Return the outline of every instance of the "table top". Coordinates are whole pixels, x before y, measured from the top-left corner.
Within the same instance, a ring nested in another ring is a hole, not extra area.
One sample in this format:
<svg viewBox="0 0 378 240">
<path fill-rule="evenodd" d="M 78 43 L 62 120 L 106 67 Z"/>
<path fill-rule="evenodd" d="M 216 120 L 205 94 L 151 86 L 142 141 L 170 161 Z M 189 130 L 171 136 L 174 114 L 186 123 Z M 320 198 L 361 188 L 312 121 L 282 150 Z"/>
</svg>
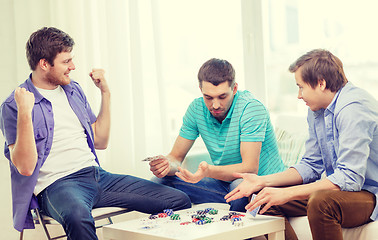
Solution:
<svg viewBox="0 0 378 240">
<path fill-rule="evenodd" d="M 279 232 L 284 230 L 284 222 L 283 218 L 278 217 L 258 215 L 254 217 L 246 213 L 240 213 L 234 212 L 234 214 L 242 214 L 239 221 L 221 220 L 221 217 L 230 216 L 230 211 L 216 207 L 220 205 L 204 204 L 199 204 L 189 209 L 173 212 L 180 215 L 180 220 L 171 220 L 169 216 L 155 219 L 150 219 L 146 217 L 113 224 L 103 227 L 103 235 L 105 239 L 157 239 L 198 239 L 243 239 L 271 233 Z M 211 218 L 212 222 L 201 225 L 192 222 L 192 215 L 196 215 L 198 210 L 204 210 L 212 206 L 219 212 L 214 215 L 206 214 L 206 216 Z"/>
</svg>

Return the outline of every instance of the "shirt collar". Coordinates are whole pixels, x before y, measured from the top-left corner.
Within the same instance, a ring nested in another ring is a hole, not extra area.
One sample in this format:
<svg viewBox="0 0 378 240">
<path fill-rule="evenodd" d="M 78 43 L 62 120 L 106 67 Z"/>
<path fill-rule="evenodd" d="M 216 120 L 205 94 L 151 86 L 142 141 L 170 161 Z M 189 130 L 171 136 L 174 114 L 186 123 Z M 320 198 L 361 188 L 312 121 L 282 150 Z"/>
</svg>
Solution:
<svg viewBox="0 0 378 240">
<path fill-rule="evenodd" d="M 225 119 L 230 119 L 232 117 L 232 113 L 236 104 L 236 102 L 239 96 L 239 91 L 237 91 L 235 95 L 231 106 L 229 110 Z"/>
<path fill-rule="evenodd" d="M 325 114 L 328 115 L 330 113 L 334 114 L 335 109 L 337 100 L 341 92 L 348 83 L 345 85 L 337 91 L 333 99 L 327 108 L 326 107 Z"/>
<path fill-rule="evenodd" d="M 32 74 L 30 74 L 28 79 L 27 79 L 26 83 L 28 90 L 29 91 L 33 93 L 35 98 L 35 103 L 38 103 L 44 98 L 36 88 L 33 83 L 31 79 L 32 78 Z M 73 86 L 72 88 L 71 84 L 67 84 L 69 85 L 61 85 L 61 86 L 64 90 L 67 93 L 71 93 L 72 95 L 73 90 Z"/>
<path fill-rule="evenodd" d="M 321 109 L 317 111 L 314 112 L 315 119 L 317 117 L 318 117 L 324 113 L 326 115 L 328 115 L 330 113 L 334 114 L 334 112 L 336 105 L 337 100 L 343 88 L 349 84 L 349 81 L 348 83 L 337 91 L 331 102 L 327 107 L 326 109 Z"/>
<path fill-rule="evenodd" d="M 35 98 L 35 103 L 38 103 L 44 98 L 36 88 L 33 83 L 31 79 L 32 78 L 32 74 L 30 74 L 29 77 L 26 82 L 27 88 L 27 90 L 33 93 Z"/>
</svg>

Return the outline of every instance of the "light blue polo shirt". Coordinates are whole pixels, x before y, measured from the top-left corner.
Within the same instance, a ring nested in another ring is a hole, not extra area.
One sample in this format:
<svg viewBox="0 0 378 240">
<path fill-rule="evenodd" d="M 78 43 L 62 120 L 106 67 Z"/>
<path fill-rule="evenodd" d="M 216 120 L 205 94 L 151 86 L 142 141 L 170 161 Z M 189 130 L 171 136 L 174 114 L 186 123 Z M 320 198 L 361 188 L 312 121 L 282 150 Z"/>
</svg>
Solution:
<svg viewBox="0 0 378 240">
<path fill-rule="evenodd" d="M 238 91 L 235 96 L 229 112 L 221 124 L 210 112 L 206 106 L 202 97 L 195 99 L 188 108 L 183 120 L 183 124 L 180 130 L 180 136 L 186 139 L 192 140 L 196 140 L 199 135 L 202 137 L 214 165 L 228 165 L 240 163 L 242 162 L 240 151 L 240 142 L 262 142 L 260 157 L 258 175 L 266 175 L 283 171 L 284 165 L 279 154 L 273 127 L 270 121 L 269 113 L 263 104 L 259 101 L 248 91 Z"/>
</svg>

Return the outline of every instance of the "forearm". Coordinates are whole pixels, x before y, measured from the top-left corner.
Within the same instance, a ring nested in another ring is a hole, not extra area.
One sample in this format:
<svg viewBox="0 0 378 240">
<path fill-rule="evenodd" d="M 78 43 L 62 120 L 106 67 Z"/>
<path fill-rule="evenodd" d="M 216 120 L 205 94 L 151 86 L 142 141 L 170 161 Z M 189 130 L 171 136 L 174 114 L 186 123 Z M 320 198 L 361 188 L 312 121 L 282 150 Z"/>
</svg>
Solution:
<svg viewBox="0 0 378 240">
<path fill-rule="evenodd" d="M 317 191 L 324 190 L 340 190 L 340 188 L 327 179 L 323 179 L 312 183 L 307 184 L 303 184 L 289 187 L 287 189 L 290 196 L 290 200 L 299 200 L 308 199 L 311 194 Z"/>
<path fill-rule="evenodd" d="M 30 113 L 23 113 L 20 111 L 18 112 L 17 127 L 17 131 L 16 142 L 11 146 L 9 146 L 10 150 L 11 158 L 12 163 L 13 163 L 21 174 L 26 176 L 30 176 L 34 171 L 37 162 L 38 156 L 36 146 L 32 121 Z"/>
<path fill-rule="evenodd" d="M 240 164 L 236 164 L 221 166 L 209 165 L 208 177 L 224 181 L 232 181 L 236 179 L 233 175 L 234 172 L 245 173 L 252 173 L 257 174 L 258 170 L 258 166 L 254 166 L 250 164 L 242 163 L 238 163 Z"/>
<path fill-rule="evenodd" d="M 269 175 L 264 176 L 260 176 L 265 184 L 265 187 L 274 187 L 289 186 L 301 184 L 303 183 L 302 178 L 298 172 L 295 168 L 290 168 L 286 170 L 285 171 Z"/>
<path fill-rule="evenodd" d="M 95 146 L 96 149 L 107 149 L 110 133 L 110 92 L 108 91 L 106 92 L 102 92 L 101 95 L 102 97 L 100 111 L 97 118 L 95 123 L 93 124 Z"/>
</svg>

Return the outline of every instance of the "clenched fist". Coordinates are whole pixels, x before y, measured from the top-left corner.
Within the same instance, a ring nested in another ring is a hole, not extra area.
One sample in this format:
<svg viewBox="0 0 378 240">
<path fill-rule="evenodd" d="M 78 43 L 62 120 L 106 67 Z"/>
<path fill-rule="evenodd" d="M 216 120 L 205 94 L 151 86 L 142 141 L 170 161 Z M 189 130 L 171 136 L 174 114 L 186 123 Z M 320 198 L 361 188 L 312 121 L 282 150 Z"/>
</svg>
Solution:
<svg viewBox="0 0 378 240">
<path fill-rule="evenodd" d="M 101 91 L 102 92 L 109 92 L 109 90 L 104 74 L 105 76 L 105 71 L 102 69 L 92 69 L 92 70 L 89 74 L 89 75 L 92 79 L 94 83 Z"/>
<path fill-rule="evenodd" d="M 34 106 L 35 100 L 34 94 L 28 91 L 24 88 L 17 87 L 15 91 L 14 96 L 18 109 L 19 112 L 30 113 L 31 113 L 32 110 Z"/>
</svg>

